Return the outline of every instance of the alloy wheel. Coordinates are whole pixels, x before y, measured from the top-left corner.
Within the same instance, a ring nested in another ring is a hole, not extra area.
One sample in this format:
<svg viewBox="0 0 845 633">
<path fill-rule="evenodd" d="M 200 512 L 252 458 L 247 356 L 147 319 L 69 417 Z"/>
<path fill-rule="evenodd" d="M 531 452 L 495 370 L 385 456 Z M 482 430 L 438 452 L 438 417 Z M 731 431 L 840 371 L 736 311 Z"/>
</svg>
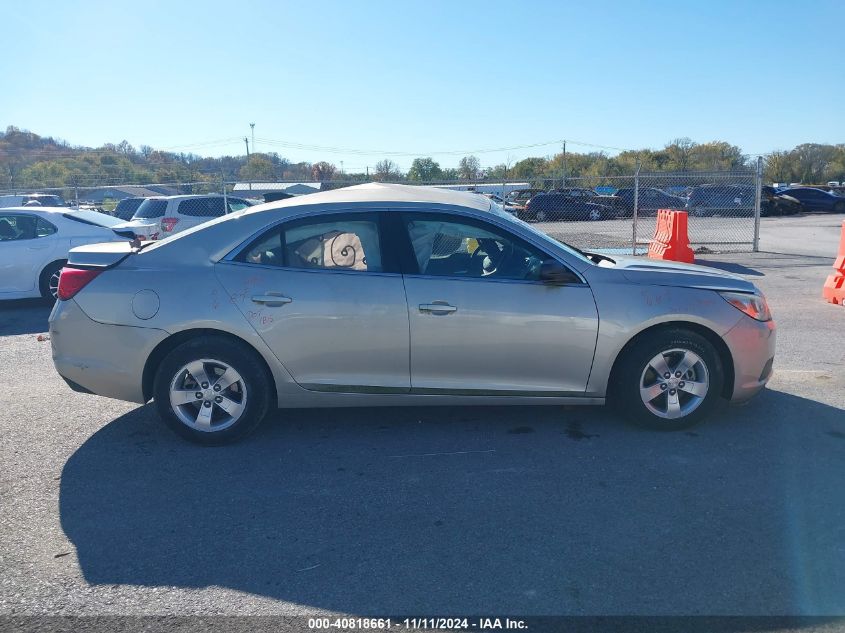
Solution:
<svg viewBox="0 0 845 633">
<path fill-rule="evenodd" d="M 48 288 L 49 292 L 53 299 L 58 299 L 58 291 L 61 269 L 53 272 L 49 279 L 48 284 Z"/>
<path fill-rule="evenodd" d="M 698 354 L 686 349 L 674 348 L 659 353 L 650 360 L 642 372 L 640 380 L 640 394 L 642 402 L 651 413 L 660 418 L 667 419 L 677 419 L 687 416 L 700 406 L 708 394 L 710 384 L 709 371 L 703 360 Z"/>
<path fill-rule="evenodd" d="M 176 373 L 171 382 L 169 390 L 170 403 L 173 411 L 182 423 L 193 429 L 205 432 L 214 432 L 221 431 L 235 424 L 244 412 L 247 402 L 247 390 L 243 379 L 235 369 L 222 361 L 211 359 L 199 359 L 186 364 Z"/>
</svg>

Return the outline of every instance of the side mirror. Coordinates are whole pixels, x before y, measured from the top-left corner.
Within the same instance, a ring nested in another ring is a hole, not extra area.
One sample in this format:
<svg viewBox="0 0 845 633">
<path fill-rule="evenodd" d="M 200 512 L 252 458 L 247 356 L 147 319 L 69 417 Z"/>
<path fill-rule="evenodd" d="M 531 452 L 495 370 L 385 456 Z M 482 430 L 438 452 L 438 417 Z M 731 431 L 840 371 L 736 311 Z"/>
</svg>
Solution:
<svg viewBox="0 0 845 633">
<path fill-rule="evenodd" d="M 572 271 L 556 260 L 549 259 L 544 261 L 541 265 L 540 272 L 540 280 L 551 285 L 561 285 L 573 283 L 580 283 L 580 278 Z"/>
</svg>

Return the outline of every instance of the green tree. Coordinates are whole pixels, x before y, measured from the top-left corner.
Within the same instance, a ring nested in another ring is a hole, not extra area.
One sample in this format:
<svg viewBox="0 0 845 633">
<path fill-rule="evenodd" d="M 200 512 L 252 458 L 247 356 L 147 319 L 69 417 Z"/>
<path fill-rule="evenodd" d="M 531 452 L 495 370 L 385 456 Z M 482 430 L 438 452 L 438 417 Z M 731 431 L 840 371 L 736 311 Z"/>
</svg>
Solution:
<svg viewBox="0 0 845 633">
<path fill-rule="evenodd" d="M 276 171 L 273 162 L 266 156 L 259 154 L 252 154 L 249 158 L 248 163 L 239 169 L 238 176 L 241 180 L 257 181 L 272 181 L 276 179 Z"/>
<path fill-rule="evenodd" d="M 430 157 L 424 158 L 415 158 L 408 172 L 408 179 L 413 181 L 422 182 L 432 182 L 443 178 L 443 172 L 439 164 Z"/>
<path fill-rule="evenodd" d="M 511 171 L 512 177 L 518 179 L 532 178 L 540 176 L 546 171 L 548 162 L 545 158 L 533 157 L 517 161 Z"/>
<path fill-rule="evenodd" d="M 374 180 L 379 181 L 395 181 L 401 179 L 402 174 L 398 165 L 389 159 L 384 159 L 376 164 L 373 176 Z"/>
<path fill-rule="evenodd" d="M 332 179 L 337 170 L 336 165 L 323 161 L 315 163 L 311 166 L 311 175 L 312 179 L 320 182 L 333 180 Z"/>
<path fill-rule="evenodd" d="M 458 169 L 460 178 L 467 180 L 474 180 L 479 177 L 480 169 L 480 162 L 477 157 L 470 155 L 471 156 L 466 156 L 460 159 Z"/>
</svg>

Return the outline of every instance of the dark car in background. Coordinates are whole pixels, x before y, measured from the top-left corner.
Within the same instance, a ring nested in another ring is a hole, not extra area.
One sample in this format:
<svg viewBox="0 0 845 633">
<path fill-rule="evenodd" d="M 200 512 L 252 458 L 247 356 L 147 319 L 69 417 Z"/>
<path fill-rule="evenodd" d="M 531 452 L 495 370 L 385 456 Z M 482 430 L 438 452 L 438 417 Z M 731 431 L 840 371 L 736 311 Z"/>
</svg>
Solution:
<svg viewBox="0 0 845 633">
<path fill-rule="evenodd" d="M 845 196 L 838 195 L 821 189 L 810 187 L 790 187 L 790 188 L 779 190 L 779 194 L 788 196 L 799 201 L 806 211 L 820 211 L 841 213 L 845 213 Z"/>
<path fill-rule="evenodd" d="M 776 216 L 793 215 L 803 211 L 803 205 L 795 198 L 777 190 L 771 186 L 763 186 L 761 189 L 761 217 Z"/>
<path fill-rule="evenodd" d="M 684 209 L 687 201 L 684 197 L 669 194 L 659 188 L 640 188 L 637 201 L 638 215 L 655 215 L 659 209 Z M 634 188 L 619 188 L 615 194 L 620 216 L 628 217 L 633 216 L 635 192 Z"/>
<path fill-rule="evenodd" d="M 538 194 L 545 193 L 545 189 L 535 188 L 526 188 L 524 189 L 516 189 L 508 193 L 506 197 L 506 203 L 511 205 L 522 206 L 526 204 L 531 198 Z"/>
<path fill-rule="evenodd" d="M 750 216 L 754 214 L 756 191 L 752 185 L 743 185 L 706 184 L 693 187 L 686 203 L 686 208 L 690 215 L 699 217 L 716 215 L 726 217 Z"/>
<path fill-rule="evenodd" d="M 584 202 L 590 202 L 613 208 L 617 207 L 619 200 L 616 195 L 611 195 L 601 194 L 592 189 L 576 187 L 562 187 L 551 190 L 549 193 L 560 193 Z"/>
<path fill-rule="evenodd" d="M 588 197 L 573 196 L 568 193 L 552 192 L 533 196 L 524 207 L 518 210 L 517 215 L 520 219 L 539 222 L 563 220 L 589 220 L 594 221 L 610 219 L 616 216 L 616 212 L 613 206 L 590 202 Z"/>
<path fill-rule="evenodd" d="M 131 197 L 122 199 L 118 202 L 113 212 L 114 216 L 122 220 L 127 221 L 131 220 L 135 212 L 145 199 L 142 197 Z"/>
</svg>

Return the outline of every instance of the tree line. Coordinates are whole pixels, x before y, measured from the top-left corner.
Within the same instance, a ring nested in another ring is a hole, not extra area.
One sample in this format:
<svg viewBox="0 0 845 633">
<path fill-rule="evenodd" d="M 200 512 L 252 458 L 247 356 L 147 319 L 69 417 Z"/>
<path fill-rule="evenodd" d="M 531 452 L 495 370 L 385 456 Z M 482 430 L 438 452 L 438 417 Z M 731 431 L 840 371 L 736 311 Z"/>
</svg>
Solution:
<svg viewBox="0 0 845 633">
<path fill-rule="evenodd" d="M 647 149 L 624 151 L 612 156 L 604 152 L 560 152 L 546 157 L 530 157 L 511 163 L 502 163 L 484 168 L 477 156 L 465 156 L 454 166 L 444 166 L 431 157 L 416 157 L 406 172 L 390 159 L 380 160 L 373 169 L 358 173 L 342 173 L 331 161 L 293 162 L 275 153 L 253 153 L 248 156 L 203 157 L 192 153 L 164 152 L 145 145 L 135 148 L 126 141 L 95 148 L 72 146 L 66 142 L 9 126 L 0 136 L 0 188 L 94 186 L 98 185 L 191 182 L 308 180 L 346 182 L 384 181 L 397 182 L 441 182 L 557 179 L 562 176 L 596 178 L 631 175 L 639 168 L 641 172 L 727 171 L 753 168 L 757 158 L 745 155 L 739 147 L 723 141 L 697 143 L 687 138 L 674 139 L 658 150 Z M 821 184 L 831 181 L 845 181 L 845 144 L 806 143 L 789 150 L 778 150 L 764 156 L 764 180 L 771 182 L 802 182 L 806 184 Z"/>
</svg>

